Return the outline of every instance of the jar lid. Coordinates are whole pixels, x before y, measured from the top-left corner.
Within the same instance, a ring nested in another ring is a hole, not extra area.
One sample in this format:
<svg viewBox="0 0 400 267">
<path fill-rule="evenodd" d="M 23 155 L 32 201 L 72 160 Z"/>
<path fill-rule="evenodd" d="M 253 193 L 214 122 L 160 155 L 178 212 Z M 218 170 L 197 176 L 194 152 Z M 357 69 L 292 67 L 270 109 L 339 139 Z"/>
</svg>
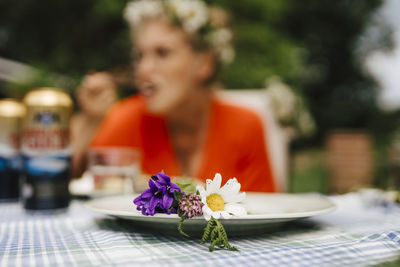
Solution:
<svg viewBox="0 0 400 267">
<path fill-rule="evenodd" d="M 20 102 L 16 100 L 12 99 L 3 99 L 5 100 L 0 100 L 0 117 L 13 117 L 20 118 L 24 117 L 26 113 L 26 109 L 24 105 Z"/>
<path fill-rule="evenodd" d="M 71 108 L 73 104 L 71 97 L 66 93 L 61 90 L 56 88 L 45 87 L 36 89 L 35 89 L 26 94 L 24 98 L 24 103 L 28 106 L 61 106 Z"/>
</svg>

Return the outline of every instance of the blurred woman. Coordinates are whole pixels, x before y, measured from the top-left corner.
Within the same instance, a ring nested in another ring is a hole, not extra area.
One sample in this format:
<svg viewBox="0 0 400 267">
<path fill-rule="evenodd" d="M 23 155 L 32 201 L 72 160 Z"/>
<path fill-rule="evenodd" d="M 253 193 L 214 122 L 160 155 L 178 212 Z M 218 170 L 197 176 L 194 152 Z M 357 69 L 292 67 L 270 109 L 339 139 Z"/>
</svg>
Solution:
<svg viewBox="0 0 400 267">
<path fill-rule="evenodd" d="M 186 175 L 202 179 L 211 178 L 218 172 L 222 174 L 224 184 L 229 178 L 235 177 L 240 181 L 243 191 L 275 191 L 274 184 L 264 138 L 262 122 L 257 115 L 246 109 L 230 105 L 215 98 L 216 75 L 221 65 L 232 59 L 233 53 L 230 43 L 232 38 L 230 30 L 226 26 L 226 14 L 218 9 L 208 8 L 205 3 L 199 0 L 144 0 L 131 2 L 127 6 L 125 16 L 131 28 L 134 44 L 135 68 L 135 83 L 141 94 L 120 101 L 110 109 L 91 143 L 91 147 L 118 146 L 136 147 L 142 151 L 142 170 L 147 173 L 156 173 L 162 170 L 170 176 Z M 92 85 L 106 76 L 89 75 L 81 86 L 80 91 L 90 90 Z M 82 167 L 83 157 L 87 145 L 84 149 L 75 149 L 75 169 Z"/>
</svg>

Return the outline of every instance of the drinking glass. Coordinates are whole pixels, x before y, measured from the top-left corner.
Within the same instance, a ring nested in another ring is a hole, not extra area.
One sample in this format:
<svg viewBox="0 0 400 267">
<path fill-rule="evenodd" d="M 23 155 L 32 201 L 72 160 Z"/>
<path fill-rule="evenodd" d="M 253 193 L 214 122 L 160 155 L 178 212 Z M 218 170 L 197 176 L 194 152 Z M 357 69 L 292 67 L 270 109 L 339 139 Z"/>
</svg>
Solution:
<svg viewBox="0 0 400 267">
<path fill-rule="evenodd" d="M 88 169 L 94 180 L 94 187 L 95 191 L 106 193 L 123 194 L 135 192 L 134 185 L 140 174 L 140 151 L 134 148 L 118 147 L 99 147 L 97 148 L 90 148 L 88 156 Z"/>
</svg>

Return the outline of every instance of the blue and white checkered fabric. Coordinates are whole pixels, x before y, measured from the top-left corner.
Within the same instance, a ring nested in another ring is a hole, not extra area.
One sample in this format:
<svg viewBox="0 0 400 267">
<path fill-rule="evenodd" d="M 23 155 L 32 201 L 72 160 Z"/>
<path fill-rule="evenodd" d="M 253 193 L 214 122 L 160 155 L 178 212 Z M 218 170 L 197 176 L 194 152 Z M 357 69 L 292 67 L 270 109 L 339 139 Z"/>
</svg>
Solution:
<svg viewBox="0 0 400 267">
<path fill-rule="evenodd" d="M 0 203 L 0 266 L 90 266 L 169 265 L 218 266 L 241 265 L 253 266 L 257 265 L 280 266 L 369 266 L 400 258 L 400 208 L 395 206 L 379 207 L 363 207 L 358 194 L 350 194 L 331 198 L 338 206 L 338 210 L 330 214 L 300 221 L 287 225 L 277 232 L 260 236 L 251 236 L 231 239 L 231 244 L 239 248 L 242 252 L 232 252 L 225 250 L 219 250 L 209 253 L 206 245 L 199 245 L 200 241 L 141 232 L 131 225 L 93 213 L 84 208 L 82 202 L 73 202 L 67 213 L 51 214 L 25 212 L 19 204 Z"/>
</svg>

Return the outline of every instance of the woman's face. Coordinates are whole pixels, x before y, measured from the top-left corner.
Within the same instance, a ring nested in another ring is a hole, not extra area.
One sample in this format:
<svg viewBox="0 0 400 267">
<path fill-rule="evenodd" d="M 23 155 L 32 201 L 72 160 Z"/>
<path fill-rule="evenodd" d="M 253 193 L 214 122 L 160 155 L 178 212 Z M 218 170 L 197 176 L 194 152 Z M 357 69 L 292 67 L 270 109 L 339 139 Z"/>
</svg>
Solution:
<svg viewBox="0 0 400 267">
<path fill-rule="evenodd" d="M 204 72 L 204 54 L 195 52 L 187 40 L 184 32 L 180 29 L 160 20 L 146 22 L 136 33 L 135 38 L 135 80 L 138 88 L 147 101 L 147 108 L 151 113 L 162 114 L 168 114 L 181 104 L 203 83 L 206 78 Z"/>
</svg>

